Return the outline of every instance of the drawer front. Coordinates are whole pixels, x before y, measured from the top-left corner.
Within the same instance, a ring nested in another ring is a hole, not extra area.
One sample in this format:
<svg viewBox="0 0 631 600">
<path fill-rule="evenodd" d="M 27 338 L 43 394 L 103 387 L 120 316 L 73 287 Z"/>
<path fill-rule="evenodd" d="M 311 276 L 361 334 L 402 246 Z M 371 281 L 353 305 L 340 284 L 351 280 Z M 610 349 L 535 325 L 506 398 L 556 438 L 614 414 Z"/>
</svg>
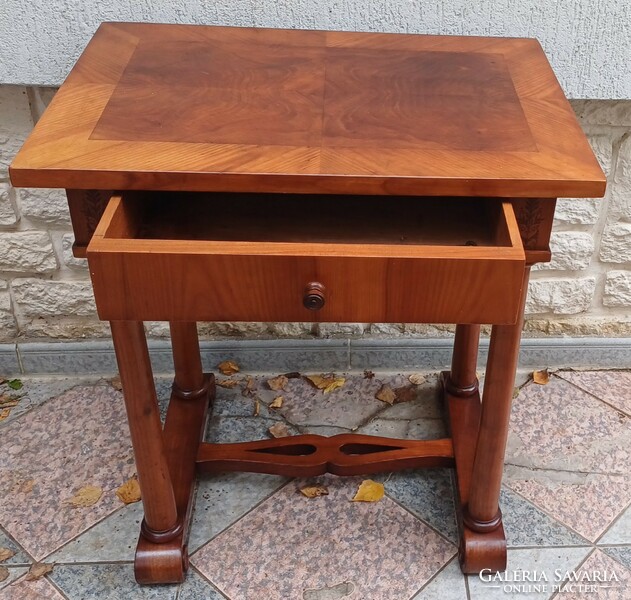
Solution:
<svg viewBox="0 0 631 600">
<path fill-rule="evenodd" d="M 88 253 L 99 314 L 102 319 L 159 320 L 375 322 L 499 323 L 511 323 L 516 321 L 523 273 L 523 261 L 482 259 L 445 259 L 338 257 L 231 256 L 193 254 L 124 253 Z M 323 286 L 324 306 L 318 310 L 307 309 L 303 304 L 307 286 L 314 281 Z"/>
<path fill-rule="evenodd" d="M 523 249 L 510 203 L 495 205 L 493 221 L 502 242 L 497 247 L 412 245 L 373 243 L 273 243 L 262 241 L 231 242 L 167 237 L 174 232 L 163 225 L 166 239 L 143 238 L 140 227 L 147 223 L 141 212 L 143 204 L 115 196 L 111 200 L 91 241 L 87 252 L 99 315 L 104 320 L 269 321 L 369 322 L 481 323 L 509 324 L 517 320 L 525 262 Z"/>
</svg>

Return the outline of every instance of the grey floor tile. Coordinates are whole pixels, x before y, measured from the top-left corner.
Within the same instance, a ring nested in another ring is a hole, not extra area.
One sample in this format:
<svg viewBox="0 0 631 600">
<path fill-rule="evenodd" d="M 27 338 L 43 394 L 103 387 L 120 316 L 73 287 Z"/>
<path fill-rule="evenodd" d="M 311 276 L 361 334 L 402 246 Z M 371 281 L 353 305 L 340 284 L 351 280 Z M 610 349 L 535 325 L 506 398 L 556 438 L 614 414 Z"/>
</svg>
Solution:
<svg viewBox="0 0 631 600">
<path fill-rule="evenodd" d="M 508 489 L 502 489 L 500 497 L 500 506 L 502 510 L 503 522 L 507 538 L 508 547 L 539 546 L 583 546 L 589 544 L 588 541 L 547 515 L 535 506 Z"/>
<path fill-rule="evenodd" d="M 14 555 L 10 558 L 0 563 L 1 565 L 6 566 L 28 564 L 32 562 L 31 560 L 22 548 L 1 529 L 0 530 L 0 548 L 6 548 L 14 552 Z"/>
<path fill-rule="evenodd" d="M 577 568 L 591 550 L 591 547 L 574 547 L 572 548 L 545 548 L 523 549 L 509 549 L 507 574 L 503 574 L 504 578 L 511 576 L 513 571 L 517 570 L 540 573 L 544 572 L 548 581 L 533 582 L 531 585 L 539 584 L 544 587 L 538 591 L 532 587 L 527 595 L 521 592 L 513 592 L 505 590 L 503 583 L 495 581 L 483 581 L 479 575 L 468 575 L 468 582 L 471 600 L 504 600 L 511 597 L 522 597 L 537 600 L 546 600 L 552 597 L 555 592 L 553 588 L 555 584 L 555 568 L 563 572 Z M 524 585 L 521 581 L 514 585 Z"/>
<path fill-rule="evenodd" d="M 412 600 L 467 600 L 467 592 L 465 582 L 465 578 L 460 569 L 457 556 L 425 586 Z"/>
<path fill-rule="evenodd" d="M 441 419 L 417 419 L 410 422 L 407 436 L 409 439 L 420 440 L 425 440 L 438 439 L 447 437 L 447 430 L 444 421 Z"/>
<path fill-rule="evenodd" d="M 177 596 L 177 600 L 224 600 L 225 597 L 221 594 L 205 579 L 192 567 L 187 574 L 185 582 L 180 585 Z"/>
<path fill-rule="evenodd" d="M 377 418 L 357 430 L 357 433 L 380 436 L 385 437 L 400 438 L 402 439 L 407 437 L 409 426 L 409 422 L 404 420 L 388 420 Z"/>
<path fill-rule="evenodd" d="M 297 426 L 301 433 L 306 434 L 311 434 L 320 435 L 328 437 L 341 434 L 356 433 L 351 430 L 339 427 L 329 426 L 305 425 L 307 426 Z"/>
<path fill-rule="evenodd" d="M 107 600 L 175 600 L 177 591 L 177 585 L 138 585 L 134 578 L 132 563 L 120 563 L 118 564 L 66 565 L 56 565 L 49 577 L 70 600 L 86 600 L 90 599 Z"/>
<path fill-rule="evenodd" d="M 194 552 L 203 545 L 265 499 L 284 484 L 288 479 L 279 476 L 247 473 L 226 473 L 217 475 L 206 474 L 201 476 L 198 483 L 189 543 L 190 553 Z"/>
<path fill-rule="evenodd" d="M 9 575 L 5 580 L 0 582 L 0 590 L 8 586 L 28 571 L 30 567 L 9 567 L 6 563 L 2 563 L 3 566 L 8 566 Z"/>
<path fill-rule="evenodd" d="M 617 546 L 615 547 L 601 547 L 601 550 L 616 560 L 629 569 L 631 569 L 631 546 Z"/>
<path fill-rule="evenodd" d="M 143 516 L 142 502 L 139 502 L 125 506 L 73 540 L 47 558 L 47 562 L 63 563 L 90 562 L 133 561 L 141 523 Z"/>
<path fill-rule="evenodd" d="M 219 416 L 210 418 L 205 439 L 208 442 L 219 443 L 232 443 L 243 442 L 267 439 L 273 438 L 269 433 L 269 428 L 278 423 L 278 420 L 260 416 L 258 417 L 223 417 Z M 299 434 L 298 430 L 290 425 L 288 425 L 288 430 L 294 435 Z"/>
<path fill-rule="evenodd" d="M 631 544 L 631 505 L 625 511 L 613 524 L 597 543 L 601 544 Z"/>
<path fill-rule="evenodd" d="M 385 482 L 386 494 L 392 498 L 433 527 L 457 546 L 458 532 L 455 517 L 455 504 L 450 469 L 424 469 L 422 470 L 406 471 L 390 474 L 383 474 L 376 477 Z"/>
</svg>

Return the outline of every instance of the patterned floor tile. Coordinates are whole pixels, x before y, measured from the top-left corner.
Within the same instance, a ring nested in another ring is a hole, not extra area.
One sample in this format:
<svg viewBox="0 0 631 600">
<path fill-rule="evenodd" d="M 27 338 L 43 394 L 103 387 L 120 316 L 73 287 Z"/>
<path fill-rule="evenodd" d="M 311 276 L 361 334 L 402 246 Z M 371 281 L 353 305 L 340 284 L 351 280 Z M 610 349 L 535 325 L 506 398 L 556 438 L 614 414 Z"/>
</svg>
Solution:
<svg viewBox="0 0 631 600">
<path fill-rule="evenodd" d="M 613 558 L 629 569 L 631 569 L 631 546 L 617 546 L 615 547 L 601 547 L 601 550 Z"/>
<path fill-rule="evenodd" d="M 562 589 L 557 598 L 561 600 L 584 600 L 588 598 L 592 600 L 628 600 L 631 595 L 631 570 L 626 568 L 599 550 L 595 550 L 577 571 L 578 581 L 573 582 L 566 579 L 562 585 Z M 595 577 L 599 576 L 606 579 L 612 579 L 612 573 L 615 573 L 615 580 L 603 582 L 597 581 Z M 587 591 L 585 586 L 594 586 L 591 590 Z"/>
<path fill-rule="evenodd" d="M 599 541 L 599 544 L 631 544 L 631 506 L 629 506 L 603 536 Z"/>
<path fill-rule="evenodd" d="M 81 562 L 88 562 L 133 561 L 140 530 L 140 524 L 143 517 L 143 505 L 139 502 L 123 507 L 74 539 L 47 558 L 48 562 L 62 563 Z"/>
<path fill-rule="evenodd" d="M 9 585 L 0 590 L 0 600 L 65 600 L 64 598 L 47 579 L 43 578 L 32 581 L 27 581 L 22 577 L 14 581 Z"/>
<path fill-rule="evenodd" d="M 595 396 L 601 399 L 622 411 L 631 417 L 631 372 L 627 371 L 558 371 L 557 375 Z"/>
<path fill-rule="evenodd" d="M 8 567 L 8 577 L 2 581 L 0 581 L 0 590 L 10 585 L 19 578 L 27 573 L 30 568 L 25 566 L 23 567 Z M 7 566 L 7 563 L 2 563 L 2 566 Z"/>
<path fill-rule="evenodd" d="M 557 584 L 555 578 L 555 570 L 560 570 L 562 574 L 569 570 L 576 569 L 588 554 L 591 548 L 545 548 L 523 549 L 509 549 L 507 571 L 501 574 L 503 581 L 483 580 L 484 574 L 467 576 L 471 600 L 505 600 L 509 598 L 526 598 L 536 600 L 547 600 L 556 593 L 552 587 Z M 525 571 L 534 576 L 535 571 L 539 581 L 529 582 L 516 581 L 515 571 Z M 531 586 L 521 590 L 512 587 L 521 585 Z M 546 582 L 543 578 L 541 573 L 545 573 Z M 536 585 L 543 586 L 537 589 Z"/>
<path fill-rule="evenodd" d="M 185 582 L 181 584 L 177 593 L 177 600 L 224 600 L 224 597 L 206 580 L 194 569 L 190 568 L 187 574 Z"/>
<path fill-rule="evenodd" d="M 116 564 L 64 565 L 57 565 L 48 576 L 69 600 L 97 599 L 102 600 L 176 600 L 178 585 L 138 585 L 134 579 L 133 566 L 130 562 Z"/>
<path fill-rule="evenodd" d="M 450 469 L 424 469 L 405 471 L 389 474 L 376 475 L 375 478 L 385 482 L 386 493 L 397 502 L 429 524 L 454 544 L 458 544 L 458 531 L 455 515 L 455 500 Z"/>
<path fill-rule="evenodd" d="M 551 546 L 583 546 L 588 545 L 588 541 L 553 519 L 529 502 L 507 489 L 502 489 L 500 496 L 500 506 L 502 511 L 504 527 L 509 547 Z"/>
<path fill-rule="evenodd" d="M 460 569 L 458 559 L 454 558 L 447 566 L 416 595 L 412 600 L 467 600 L 467 592 L 465 584 L 465 578 Z"/>
<path fill-rule="evenodd" d="M 375 503 L 351 503 L 360 480 L 325 477 L 318 479 L 329 487 L 329 495 L 308 500 L 297 491 L 304 481 L 293 481 L 213 540 L 192 557 L 193 564 L 228 596 L 242 600 L 303 598 L 305 590 L 316 591 L 351 582 L 354 590 L 344 598 L 355 600 L 366 597 L 375 600 L 410 597 L 455 554 L 456 549 L 419 520 L 387 498 Z"/>
<path fill-rule="evenodd" d="M 0 548 L 5 548 L 11 550 L 14 554 L 8 559 L 0 563 L 4 566 L 26 564 L 33 562 L 31 560 L 21 547 L 4 532 L 0 528 Z"/>
<path fill-rule="evenodd" d="M 200 475 L 195 503 L 189 545 L 190 552 L 192 553 L 249 511 L 283 485 L 288 479 L 278 476 L 247 473 L 228 473 L 215 475 L 206 474 Z"/>
<path fill-rule="evenodd" d="M 0 454 L 4 458 L 0 465 L 0 525 L 38 561 L 122 505 L 115 495 L 116 488 L 133 474 L 135 470 L 121 394 L 108 385 L 77 387 L 46 403 L 5 427 L 0 442 Z M 67 503 L 77 490 L 86 485 L 100 486 L 104 491 L 102 498 L 90 508 L 74 508 Z"/>
<path fill-rule="evenodd" d="M 217 417 L 213 416 L 209 421 L 205 439 L 207 442 L 218 443 L 233 443 L 269 439 L 273 437 L 269 432 L 270 428 L 279 422 L 277 420 L 264 417 Z M 298 429 L 288 424 L 288 429 L 293 436 L 299 433 Z"/>
<path fill-rule="evenodd" d="M 378 418 L 371 421 L 357 430 L 357 433 L 368 435 L 373 435 L 385 437 L 389 437 L 403 439 L 407 438 L 410 425 L 409 421 L 382 419 Z"/>
<path fill-rule="evenodd" d="M 417 419 L 410 422 L 407 438 L 421 440 L 427 440 L 438 439 L 448 437 L 447 430 L 443 419 Z"/>
</svg>

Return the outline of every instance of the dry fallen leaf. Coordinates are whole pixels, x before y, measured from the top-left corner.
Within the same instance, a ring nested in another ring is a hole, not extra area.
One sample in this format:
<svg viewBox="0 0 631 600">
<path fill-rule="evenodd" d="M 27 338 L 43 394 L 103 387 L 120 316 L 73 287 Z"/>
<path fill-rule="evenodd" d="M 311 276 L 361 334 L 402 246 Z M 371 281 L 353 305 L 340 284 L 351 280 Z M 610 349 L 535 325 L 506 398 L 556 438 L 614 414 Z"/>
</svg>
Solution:
<svg viewBox="0 0 631 600">
<path fill-rule="evenodd" d="M 339 377 L 335 377 L 334 375 L 328 376 L 314 375 L 305 377 L 317 388 L 323 391 L 324 394 L 329 393 L 343 386 L 345 382 L 345 378 Z"/>
<path fill-rule="evenodd" d="M 299 372 L 295 371 L 293 372 L 289 372 L 284 374 L 284 376 L 288 379 L 298 379 L 302 377 L 302 374 Z"/>
<path fill-rule="evenodd" d="M 26 581 L 32 581 L 40 579 L 40 578 L 53 570 L 54 564 L 50 563 L 33 563 L 27 574 L 25 578 Z"/>
<path fill-rule="evenodd" d="M 2 421 L 9 417 L 11 411 L 10 408 L 5 409 L 1 410 L 0 411 L 0 421 Z"/>
<path fill-rule="evenodd" d="M 119 487 L 116 492 L 116 496 L 126 505 L 140 501 L 141 497 L 141 493 L 138 481 L 136 477 L 132 477 Z"/>
<path fill-rule="evenodd" d="M 225 379 L 223 380 L 217 380 L 216 383 L 221 387 L 230 389 L 235 387 L 239 384 L 239 380 L 237 379 Z"/>
<path fill-rule="evenodd" d="M 283 396 L 277 396 L 268 407 L 276 409 L 283 407 L 284 398 Z"/>
<path fill-rule="evenodd" d="M 219 364 L 218 367 L 219 370 L 222 374 L 230 376 L 235 374 L 239 372 L 240 368 L 236 362 L 230 360 L 226 360 Z"/>
<path fill-rule="evenodd" d="M 15 398 L 5 395 L 0 395 L 0 408 L 11 408 L 17 406 L 19 403 L 20 398 Z"/>
<path fill-rule="evenodd" d="M 246 381 L 246 385 L 242 391 L 242 395 L 246 397 L 251 397 L 256 386 L 256 384 L 254 378 L 250 376 L 248 376 Z"/>
<path fill-rule="evenodd" d="M 328 488 L 324 486 L 307 486 L 300 489 L 301 493 L 308 498 L 313 498 L 329 494 Z"/>
<path fill-rule="evenodd" d="M 363 377 L 366 379 L 370 380 L 374 378 L 375 374 L 370 370 L 364 370 Z"/>
<path fill-rule="evenodd" d="M 115 389 L 119 391 L 122 391 L 122 384 L 121 380 L 120 375 L 117 375 L 110 380 L 110 385 Z"/>
<path fill-rule="evenodd" d="M 378 391 L 375 396 L 375 398 L 384 402 L 391 405 L 395 403 L 396 397 L 395 392 L 387 384 L 383 384 Z"/>
<path fill-rule="evenodd" d="M 9 570 L 4 566 L 0 566 L 0 582 L 2 582 L 6 580 L 8 578 L 9 574 Z"/>
<path fill-rule="evenodd" d="M 417 387 L 413 384 L 408 385 L 400 387 L 395 389 L 394 391 L 396 398 L 396 402 L 401 403 L 405 402 L 409 402 L 415 400 L 417 396 Z"/>
<path fill-rule="evenodd" d="M 408 379 L 412 384 L 416 385 L 420 385 L 424 383 L 425 383 L 426 379 L 422 374 L 418 373 L 412 373 L 408 378 Z"/>
<path fill-rule="evenodd" d="M 360 485 L 352 501 L 357 502 L 375 502 L 380 500 L 384 495 L 384 488 L 383 484 L 372 480 L 364 480 Z"/>
<path fill-rule="evenodd" d="M 10 558 L 15 555 L 14 551 L 8 548 L 2 547 L 0 547 L 0 562 L 2 562 L 9 559 Z"/>
<path fill-rule="evenodd" d="M 275 438 L 288 437 L 292 435 L 288 428 L 286 424 L 281 422 L 279 422 L 269 428 L 269 433 Z"/>
<path fill-rule="evenodd" d="M 259 398 L 256 398 L 255 400 L 253 412 L 253 416 L 257 417 L 258 416 L 260 415 L 260 402 Z"/>
<path fill-rule="evenodd" d="M 516 399 L 518 396 L 520 392 L 520 388 L 516 387 L 515 387 L 513 391 L 512 398 L 512 399 Z"/>
<path fill-rule="evenodd" d="M 285 390 L 286 386 L 288 382 L 288 378 L 284 375 L 280 375 L 267 381 L 268 385 L 271 390 L 278 391 Z"/>
<path fill-rule="evenodd" d="M 545 385 L 549 383 L 550 376 L 547 369 L 533 371 L 532 375 L 534 383 L 541 385 Z"/>
<path fill-rule="evenodd" d="M 20 483 L 17 490 L 20 493 L 26 494 L 31 493 L 33 489 L 35 484 L 35 480 L 33 479 L 29 479 Z"/>
<path fill-rule="evenodd" d="M 100 487 L 88 485 L 79 489 L 72 498 L 71 498 L 65 502 L 76 508 L 82 508 L 91 506 L 97 503 L 103 494 L 103 490 Z"/>
</svg>

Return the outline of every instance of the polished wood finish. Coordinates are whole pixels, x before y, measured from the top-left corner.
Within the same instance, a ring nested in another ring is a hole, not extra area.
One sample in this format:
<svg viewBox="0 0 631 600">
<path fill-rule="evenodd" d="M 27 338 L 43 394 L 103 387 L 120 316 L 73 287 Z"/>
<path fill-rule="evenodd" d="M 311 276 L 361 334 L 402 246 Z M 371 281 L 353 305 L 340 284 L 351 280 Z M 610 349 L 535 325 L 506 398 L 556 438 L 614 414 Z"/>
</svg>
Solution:
<svg viewBox="0 0 631 600">
<path fill-rule="evenodd" d="M 102 24 L 9 169 L 14 186 L 66 187 L 75 238 L 75 256 L 88 256 L 99 315 L 111 321 L 145 511 L 135 562 L 136 579 L 143 583 L 181 582 L 188 566 L 187 544 L 196 470 L 265 472 L 291 476 L 356 475 L 423 466 L 455 466 L 461 566 L 466 573 L 506 568 L 506 544 L 498 501 L 529 266 L 550 259 L 549 241 L 556 197 L 602 196 L 606 180 L 536 40 L 117 23 Z M 324 437 L 310 435 L 232 444 L 206 444 L 202 440 L 215 380 L 202 372 L 196 326 L 198 320 L 417 322 L 457 323 L 451 372 L 442 376 L 449 439 L 409 441 L 356 435 Z M 144 320 L 169 320 L 176 373 L 165 424 L 161 427 L 143 325 Z M 482 404 L 476 373 L 480 323 L 493 324 Z"/>
<path fill-rule="evenodd" d="M 177 227 L 166 211 L 166 239 L 159 237 L 160 225 L 151 222 L 152 214 L 142 210 L 145 204 L 142 198 L 113 197 L 89 246 L 88 255 L 99 315 L 101 319 L 304 321 L 515 323 L 517 316 L 525 257 L 511 203 L 483 199 L 475 212 L 470 212 L 471 233 L 448 237 L 455 205 L 441 198 L 437 204 L 427 203 L 428 212 L 422 226 L 433 233 L 422 234 L 408 228 L 414 244 L 388 238 L 371 243 L 356 243 L 351 234 L 344 238 L 342 228 L 337 232 L 335 243 L 284 241 L 281 228 L 274 225 L 276 241 L 260 241 L 248 231 L 247 212 L 238 213 L 242 239 L 224 239 L 228 234 L 220 226 L 216 234 L 204 218 L 209 205 L 203 201 L 195 204 L 206 240 L 185 233 L 196 225 Z M 305 286 L 316 280 L 327 289 L 327 301 L 316 312 L 303 306 Z M 298 212 L 294 221 L 286 220 L 286 230 L 292 235 L 292 224 L 305 219 Z M 151 230 L 150 239 L 142 238 L 139 226 Z M 187 290 L 185 295 L 163 293 L 166 289 Z M 481 216 L 487 221 L 487 231 L 475 223 Z"/>
<path fill-rule="evenodd" d="M 439 195 L 518 197 L 601 196 L 606 181 L 538 42 L 532 39 L 410 35 L 124 23 L 103 23 L 11 166 L 11 179 L 16 186 L 63 187 L 74 189 L 125 189 L 211 191 Z"/>
</svg>

